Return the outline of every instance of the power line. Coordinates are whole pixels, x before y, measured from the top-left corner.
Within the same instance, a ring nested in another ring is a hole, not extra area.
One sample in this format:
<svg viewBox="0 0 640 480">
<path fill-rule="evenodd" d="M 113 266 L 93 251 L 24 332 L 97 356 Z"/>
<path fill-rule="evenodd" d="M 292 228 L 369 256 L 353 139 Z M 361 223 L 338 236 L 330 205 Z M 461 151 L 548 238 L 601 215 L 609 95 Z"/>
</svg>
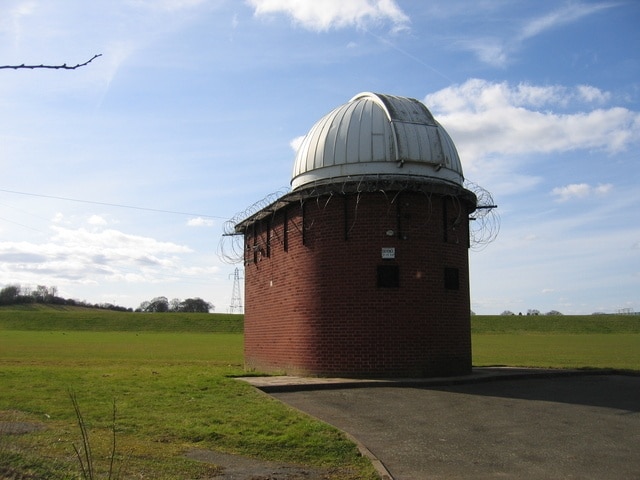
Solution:
<svg viewBox="0 0 640 480">
<path fill-rule="evenodd" d="M 0 220 L 13 224 L 35 231 L 43 233 L 47 233 L 43 231 L 42 230 L 31 227 L 5 218 L 1 217 L 0 216 Z"/>
<path fill-rule="evenodd" d="M 200 217 L 222 219 L 226 220 L 228 218 L 225 217 L 203 214 L 175 211 L 128 205 L 79 199 L 49 195 L 24 192 L 10 190 L 4 189 L 0 189 L 0 192 L 28 196 L 53 199 L 73 202 L 90 204 L 114 207 L 131 209 L 154 212 L 195 217 Z"/>
</svg>

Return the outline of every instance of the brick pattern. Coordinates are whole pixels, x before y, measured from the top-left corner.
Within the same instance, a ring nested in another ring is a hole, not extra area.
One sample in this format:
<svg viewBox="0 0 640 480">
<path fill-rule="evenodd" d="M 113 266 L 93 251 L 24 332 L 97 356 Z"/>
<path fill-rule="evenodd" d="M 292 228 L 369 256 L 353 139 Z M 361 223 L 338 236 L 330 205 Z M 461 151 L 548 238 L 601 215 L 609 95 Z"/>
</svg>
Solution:
<svg viewBox="0 0 640 480">
<path fill-rule="evenodd" d="M 422 377 L 466 374 L 471 370 L 470 312 L 468 253 L 468 216 L 471 206 L 463 203 L 456 197 L 419 193 L 379 193 L 328 195 L 307 200 L 304 205 L 292 204 L 257 222 L 245 233 L 245 361 L 248 369 L 302 375 L 335 376 L 401 376 Z M 399 285 L 396 289 L 377 287 L 377 265 L 399 265 Z M 445 288 L 444 268 L 459 269 L 459 290 Z M 382 259 L 382 248 L 395 248 L 395 259 Z"/>
</svg>

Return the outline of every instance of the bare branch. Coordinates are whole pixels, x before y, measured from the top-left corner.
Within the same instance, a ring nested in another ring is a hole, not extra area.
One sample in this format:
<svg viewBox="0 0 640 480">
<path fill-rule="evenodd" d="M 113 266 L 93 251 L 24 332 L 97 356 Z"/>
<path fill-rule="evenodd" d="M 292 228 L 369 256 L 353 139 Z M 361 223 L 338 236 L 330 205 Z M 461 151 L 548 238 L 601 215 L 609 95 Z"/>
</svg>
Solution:
<svg viewBox="0 0 640 480">
<path fill-rule="evenodd" d="M 37 65 L 24 65 L 26 64 L 18 65 L 0 65 L 0 69 L 58 69 L 73 70 L 85 66 L 90 63 L 95 59 L 103 55 L 101 54 L 97 54 L 87 61 L 83 63 L 72 66 L 68 66 L 66 63 L 62 65 L 43 65 L 45 64 Z"/>
</svg>

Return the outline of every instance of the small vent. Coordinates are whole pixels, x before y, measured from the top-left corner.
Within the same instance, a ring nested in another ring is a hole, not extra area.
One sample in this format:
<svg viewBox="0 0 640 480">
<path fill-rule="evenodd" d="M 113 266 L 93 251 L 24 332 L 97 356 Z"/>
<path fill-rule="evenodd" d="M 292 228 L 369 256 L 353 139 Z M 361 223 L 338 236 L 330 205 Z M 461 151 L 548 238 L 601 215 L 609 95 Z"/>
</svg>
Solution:
<svg viewBox="0 0 640 480">
<path fill-rule="evenodd" d="M 455 268 L 446 267 L 444 270 L 444 283 L 445 289 L 450 290 L 459 290 L 459 269 Z"/>
<path fill-rule="evenodd" d="M 378 265 L 377 268 L 377 286 L 381 288 L 399 288 L 399 265 Z"/>
</svg>

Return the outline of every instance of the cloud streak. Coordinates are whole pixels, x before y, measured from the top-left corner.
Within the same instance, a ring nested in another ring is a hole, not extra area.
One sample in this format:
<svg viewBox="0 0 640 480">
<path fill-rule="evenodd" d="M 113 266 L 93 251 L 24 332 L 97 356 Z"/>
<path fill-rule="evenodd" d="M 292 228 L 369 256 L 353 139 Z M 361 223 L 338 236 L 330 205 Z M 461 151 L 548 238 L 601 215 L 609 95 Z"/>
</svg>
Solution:
<svg viewBox="0 0 640 480">
<path fill-rule="evenodd" d="M 408 26 L 409 18 L 393 0 L 328 0 L 318 1 L 296 0 L 246 0 L 254 9 L 254 14 L 259 17 L 280 14 L 284 14 L 292 18 L 294 22 L 307 29 L 319 32 L 349 27 L 363 27 L 370 24 L 389 22 L 393 25 L 394 30 L 401 30 Z"/>
<path fill-rule="evenodd" d="M 545 14 L 526 20 L 512 36 L 506 37 L 499 37 L 491 35 L 480 35 L 476 37 L 458 41 L 457 47 L 473 52 L 481 62 L 496 67 L 504 67 L 509 61 L 512 55 L 521 49 L 527 41 L 556 29 L 579 21 L 584 18 L 595 14 L 604 10 L 616 7 L 620 3 L 601 3 L 589 4 L 581 2 L 576 2 L 561 6 Z"/>
<path fill-rule="evenodd" d="M 524 25 L 516 37 L 516 41 L 521 42 L 542 34 L 547 31 L 575 22 L 587 16 L 592 15 L 606 9 L 613 8 L 616 4 L 604 3 L 588 4 L 580 2 L 576 3 L 571 3 L 546 14 L 530 20 Z"/>
</svg>

